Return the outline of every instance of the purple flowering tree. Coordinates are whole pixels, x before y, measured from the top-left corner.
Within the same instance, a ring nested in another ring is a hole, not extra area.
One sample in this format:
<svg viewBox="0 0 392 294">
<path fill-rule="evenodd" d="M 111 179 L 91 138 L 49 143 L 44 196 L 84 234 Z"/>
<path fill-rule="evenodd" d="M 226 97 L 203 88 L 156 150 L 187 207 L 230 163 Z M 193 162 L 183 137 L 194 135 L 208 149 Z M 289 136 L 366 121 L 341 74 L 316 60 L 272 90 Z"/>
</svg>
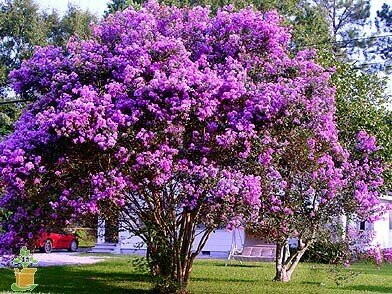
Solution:
<svg viewBox="0 0 392 294">
<path fill-rule="evenodd" d="M 164 292 L 185 291 L 194 260 L 214 230 L 220 226 L 232 226 L 231 221 L 258 222 L 258 228 L 274 238 L 281 250 L 300 224 L 311 235 L 332 216 L 344 212 L 342 190 L 348 187 L 349 156 L 338 143 L 334 111 L 334 91 L 329 85 L 329 73 L 313 61 L 314 52 L 304 51 L 291 58 L 287 50 L 290 40 L 289 30 L 281 25 L 281 19 L 275 12 L 263 13 L 247 9 L 234 12 L 230 6 L 220 10 L 212 17 L 206 8 L 180 9 L 150 2 L 139 11 L 129 9 L 108 17 L 93 29 L 93 37 L 89 40 L 70 39 L 66 49 L 51 47 L 41 48 L 11 76 L 15 92 L 32 94 L 36 99 L 22 115 L 13 133 L 0 144 L 0 188 L 3 192 L 0 207 L 9 212 L 0 223 L 2 232 L 0 236 L 1 252 L 16 250 L 22 244 L 31 244 L 38 233 L 55 226 L 63 226 L 89 215 L 116 215 L 127 230 L 141 237 L 148 247 L 147 258 L 153 275 L 158 278 L 158 290 Z M 360 192 L 348 207 L 357 207 L 360 198 L 376 197 L 369 189 L 369 195 Z M 278 270 L 286 259 L 278 255 Z M 357 190 L 364 186 L 358 178 Z M 364 185 L 368 184 L 365 173 Z"/>
<path fill-rule="evenodd" d="M 376 152 L 375 138 L 362 131 L 358 134 L 355 154 L 350 154 L 340 146 L 333 117 L 333 98 L 320 91 L 325 91 L 321 84 L 317 86 L 312 89 L 320 94 L 305 98 L 302 103 L 294 104 L 305 108 L 293 118 L 285 118 L 281 126 L 276 126 L 265 144 L 266 151 L 262 155 L 261 161 L 268 164 L 266 168 L 261 168 L 259 176 L 263 179 L 260 215 L 260 220 L 250 226 L 252 231 L 277 244 L 276 269 L 275 281 L 289 282 L 293 272 L 304 254 L 311 246 L 328 232 L 329 242 L 350 241 L 346 229 L 360 221 L 374 222 L 382 215 L 385 209 L 379 199 L 380 188 L 383 184 L 382 175 L 382 165 L 374 153 Z M 289 243 L 290 238 L 298 239 L 298 248 L 290 254 Z M 368 239 L 366 244 L 362 239 L 362 246 L 368 246 L 372 240 Z M 341 219 L 345 215 L 345 222 Z"/>
</svg>

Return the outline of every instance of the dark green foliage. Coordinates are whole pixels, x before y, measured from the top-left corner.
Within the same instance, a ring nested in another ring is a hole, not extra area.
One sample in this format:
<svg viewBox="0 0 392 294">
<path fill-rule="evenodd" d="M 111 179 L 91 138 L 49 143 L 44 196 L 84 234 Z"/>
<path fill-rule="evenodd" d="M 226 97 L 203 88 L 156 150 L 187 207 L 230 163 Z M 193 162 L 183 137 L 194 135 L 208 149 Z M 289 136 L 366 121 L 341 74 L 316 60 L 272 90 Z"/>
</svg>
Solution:
<svg viewBox="0 0 392 294">
<path fill-rule="evenodd" d="M 22 59 L 29 57 L 34 46 L 45 44 L 45 35 L 42 28 L 42 18 L 38 12 L 38 6 L 31 0 L 6 0 L 4 3 L 0 4 L 0 40 L 1 44 L 0 49 L 0 93 L 3 95 L 4 87 L 7 83 L 8 74 L 12 69 L 17 68 L 20 64 Z"/>
<path fill-rule="evenodd" d="M 105 17 L 118 11 L 121 11 L 125 9 L 130 6 L 134 7 L 136 9 L 140 8 L 142 4 L 146 2 L 145 0 L 112 0 L 107 3 L 107 9 L 104 13 L 104 15 Z"/>
<path fill-rule="evenodd" d="M 44 15 L 44 23 L 46 30 L 46 41 L 48 44 L 52 44 L 56 46 L 60 46 L 65 47 L 68 41 L 71 36 L 75 35 L 83 39 L 87 38 L 91 35 L 90 24 L 96 22 L 97 20 L 96 16 L 92 14 L 88 11 L 82 11 L 79 7 L 70 4 L 64 16 L 59 17 L 56 11 L 54 11 L 50 14 Z"/>
<path fill-rule="evenodd" d="M 24 104 L 23 103 L 20 103 L 16 104 L 6 104 L 2 105 L 0 104 L 0 139 L 11 132 L 12 132 L 13 128 L 13 124 L 19 116 Z M 0 97 L 0 103 L 2 100 Z"/>
<path fill-rule="evenodd" d="M 347 245 L 344 241 L 338 242 L 323 241 L 319 241 L 314 243 L 312 247 L 305 253 L 304 257 L 304 261 L 310 262 L 314 262 L 326 264 L 337 264 L 341 265 L 346 258 L 346 253 L 348 249 Z"/>
<path fill-rule="evenodd" d="M 25 105 L 24 103 L 12 104 L 1 104 L 2 102 L 16 99 L 10 89 L 8 82 L 8 75 L 14 69 L 18 68 L 23 60 L 31 56 L 35 46 L 44 46 L 49 44 L 57 46 L 65 46 L 70 36 L 75 34 L 81 38 L 87 38 L 90 34 L 90 23 L 96 21 L 96 17 L 87 11 L 84 11 L 73 5 L 69 5 L 68 9 L 64 16 L 60 16 L 56 11 L 46 12 L 41 12 L 36 3 L 32 0 L 8 0 L 0 2 L 0 139 L 13 130 L 13 124 L 19 116 Z"/>
<path fill-rule="evenodd" d="M 389 106 L 391 102 L 391 97 L 385 91 L 387 83 L 386 78 L 380 78 L 375 74 L 368 73 L 357 70 L 351 65 L 338 60 L 329 52 L 319 52 L 319 62 L 327 68 L 335 67 L 336 71 L 332 77 L 332 82 L 336 89 L 336 105 L 337 111 L 336 116 L 339 132 L 339 138 L 343 146 L 347 148 L 352 152 L 355 150 L 355 139 L 358 132 L 363 129 L 376 136 L 378 144 L 381 149 L 379 154 L 382 158 L 386 166 L 384 173 L 385 191 L 392 190 L 392 111 Z"/>
</svg>

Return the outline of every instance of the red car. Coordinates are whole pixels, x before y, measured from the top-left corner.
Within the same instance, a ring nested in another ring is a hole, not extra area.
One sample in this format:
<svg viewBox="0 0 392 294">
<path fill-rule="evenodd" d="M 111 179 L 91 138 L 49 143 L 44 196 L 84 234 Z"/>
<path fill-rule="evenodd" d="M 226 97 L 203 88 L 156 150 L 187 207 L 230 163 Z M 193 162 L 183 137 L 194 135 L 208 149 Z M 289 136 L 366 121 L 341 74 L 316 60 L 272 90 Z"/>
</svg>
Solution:
<svg viewBox="0 0 392 294">
<path fill-rule="evenodd" d="M 68 251 L 75 252 L 78 250 L 78 241 L 75 235 L 71 234 L 59 233 L 43 233 L 40 237 L 40 238 L 37 242 L 37 246 L 40 250 L 42 252 L 48 253 L 52 252 L 53 249 L 67 249 Z"/>
</svg>

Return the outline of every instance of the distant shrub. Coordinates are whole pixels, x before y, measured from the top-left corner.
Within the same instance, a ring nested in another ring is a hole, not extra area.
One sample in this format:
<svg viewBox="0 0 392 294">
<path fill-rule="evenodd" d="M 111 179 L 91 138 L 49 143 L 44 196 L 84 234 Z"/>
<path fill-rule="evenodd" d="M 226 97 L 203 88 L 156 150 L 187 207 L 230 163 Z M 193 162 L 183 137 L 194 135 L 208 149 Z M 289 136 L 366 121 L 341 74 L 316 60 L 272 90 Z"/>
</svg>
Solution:
<svg viewBox="0 0 392 294">
<path fill-rule="evenodd" d="M 304 256 L 304 260 L 309 262 L 313 262 L 329 264 L 340 264 L 344 262 L 344 261 L 348 259 L 348 246 L 346 242 L 342 241 L 338 242 L 316 242 L 308 251 Z"/>
<path fill-rule="evenodd" d="M 391 263 L 392 265 L 392 248 L 387 248 L 389 249 L 383 249 L 382 252 L 383 260 L 388 263 Z"/>
<path fill-rule="evenodd" d="M 387 263 L 392 264 L 392 248 L 389 248 L 381 249 L 379 245 L 377 245 L 363 252 L 362 253 L 359 257 L 360 260 L 375 263 L 379 268 L 382 264 L 383 263 Z"/>
</svg>

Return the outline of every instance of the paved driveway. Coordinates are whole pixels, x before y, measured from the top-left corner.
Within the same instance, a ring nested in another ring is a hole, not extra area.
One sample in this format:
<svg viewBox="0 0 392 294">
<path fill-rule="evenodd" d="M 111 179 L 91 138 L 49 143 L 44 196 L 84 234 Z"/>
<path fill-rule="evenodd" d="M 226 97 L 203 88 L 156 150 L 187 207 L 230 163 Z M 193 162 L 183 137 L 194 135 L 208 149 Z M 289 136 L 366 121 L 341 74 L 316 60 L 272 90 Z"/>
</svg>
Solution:
<svg viewBox="0 0 392 294">
<path fill-rule="evenodd" d="M 70 265 L 74 265 L 93 264 L 112 258 L 110 255 L 103 255 L 89 254 L 78 252 L 66 252 L 56 251 L 49 254 L 43 253 L 33 253 L 34 258 L 38 260 L 37 267 L 53 266 Z M 3 268 L 5 266 L 1 263 L 2 259 L 0 255 L 0 268 Z"/>
<path fill-rule="evenodd" d="M 73 253 L 65 252 L 53 252 L 49 254 L 43 253 L 34 253 L 34 257 L 39 261 L 38 266 L 71 265 L 93 264 L 99 262 L 103 261 L 106 259 L 110 258 L 110 256 L 102 256 L 91 254 L 81 254 L 77 252 Z"/>
</svg>

